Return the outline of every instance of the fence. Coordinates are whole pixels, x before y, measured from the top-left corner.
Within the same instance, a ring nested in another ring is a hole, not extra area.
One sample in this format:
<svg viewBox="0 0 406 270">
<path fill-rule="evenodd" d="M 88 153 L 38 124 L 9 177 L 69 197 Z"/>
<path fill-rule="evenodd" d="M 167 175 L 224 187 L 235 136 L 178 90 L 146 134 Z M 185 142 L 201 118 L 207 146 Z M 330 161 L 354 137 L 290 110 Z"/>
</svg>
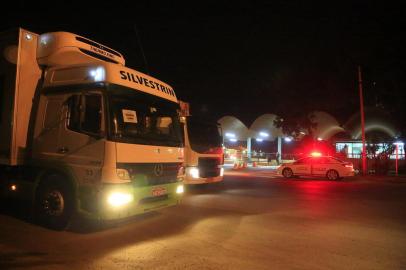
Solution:
<svg viewBox="0 0 406 270">
<path fill-rule="evenodd" d="M 268 165 L 278 165 L 277 157 L 278 153 L 253 152 L 251 154 L 251 158 L 250 156 L 249 158 L 247 153 L 243 151 L 237 151 L 230 155 L 225 155 L 225 163 L 245 162 L 249 163 L 256 162 L 257 164 Z M 282 154 L 281 159 L 282 163 L 295 160 L 299 158 L 299 156 L 292 154 Z"/>
<path fill-rule="evenodd" d="M 347 156 L 348 158 L 353 159 L 360 159 L 362 158 L 360 153 L 355 154 L 351 153 L 348 153 Z M 405 154 L 398 154 L 398 159 L 401 160 L 405 160 Z M 396 154 L 393 154 L 388 157 L 392 160 L 395 160 L 396 158 Z M 370 159 L 374 159 L 374 156 L 369 154 L 368 156 L 367 154 L 367 158 Z"/>
</svg>

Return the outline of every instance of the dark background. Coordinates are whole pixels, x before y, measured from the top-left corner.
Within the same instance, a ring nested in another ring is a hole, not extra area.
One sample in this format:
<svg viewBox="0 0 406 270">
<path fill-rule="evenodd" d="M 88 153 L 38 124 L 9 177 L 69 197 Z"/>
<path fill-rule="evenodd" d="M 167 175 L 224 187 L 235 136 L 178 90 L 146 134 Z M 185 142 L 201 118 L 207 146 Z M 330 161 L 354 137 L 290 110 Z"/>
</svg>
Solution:
<svg viewBox="0 0 406 270">
<path fill-rule="evenodd" d="M 283 115 L 306 113 L 312 110 L 322 110 L 334 115 L 342 124 L 359 109 L 359 103 L 357 83 L 357 65 L 363 68 L 365 104 L 372 107 L 379 107 L 390 113 L 401 129 L 405 130 L 406 114 L 406 66 L 405 5 L 400 2 L 381 1 L 377 4 L 370 1 L 354 1 L 334 3 L 327 1 L 319 3 L 312 1 L 271 1 L 257 2 L 219 1 L 215 3 L 204 1 L 193 1 L 188 4 L 173 1 L 129 2 L 118 1 L 106 2 L 73 2 L 69 1 L 41 2 L 15 1 L 12 8 L 2 9 L 1 30 L 19 26 L 35 32 L 66 31 L 73 32 L 99 42 L 123 53 L 129 67 L 148 73 L 172 85 L 179 99 L 191 102 L 192 114 L 217 119 L 225 115 L 235 115 L 248 126 L 262 113 L 273 113 Z M 144 50 L 145 62 L 140 44 Z"/>
</svg>

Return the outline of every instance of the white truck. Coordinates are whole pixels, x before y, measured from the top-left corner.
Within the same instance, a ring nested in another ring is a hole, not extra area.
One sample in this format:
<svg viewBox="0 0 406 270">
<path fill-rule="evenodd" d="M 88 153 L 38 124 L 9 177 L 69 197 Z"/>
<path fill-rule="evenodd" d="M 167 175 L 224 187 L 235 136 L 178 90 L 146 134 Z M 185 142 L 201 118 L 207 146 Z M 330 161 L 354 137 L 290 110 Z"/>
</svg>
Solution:
<svg viewBox="0 0 406 270">
<path fill-rule="evenodd" d="M 125 60 L 119 52 L 86 38 L 68 32 L 55 32 L 38 35 L 20 28 L 0 34 L 0 181 L 3 196 L 26 199 L 32 204 L 35 218 L 43 225 L 55 229 L 64 229 L 75 215 L 104 220 L 118 219 L 177 204 L 183 192 L 184 163 L 182 133 L 179 114 L 179 104 L 174 91 L 168 84 L 140 72 L 125 67 Z"/>
<path fill-rule="evenodd" d="M 189 104 L 183 101 L 179 101 L 181 109 L 183 127 L 184 129 L 184 151 L 185 161 L 184 165 L 186 173 L 185 176 L 184 183 L 188 185 L 199 184 L 204 184 L 223 181 L 224 167 L 223 169 L 224 159 L 223 143 L 220 125 L 206 120 L 190 116 L 189 111 Z"/>
</svg>

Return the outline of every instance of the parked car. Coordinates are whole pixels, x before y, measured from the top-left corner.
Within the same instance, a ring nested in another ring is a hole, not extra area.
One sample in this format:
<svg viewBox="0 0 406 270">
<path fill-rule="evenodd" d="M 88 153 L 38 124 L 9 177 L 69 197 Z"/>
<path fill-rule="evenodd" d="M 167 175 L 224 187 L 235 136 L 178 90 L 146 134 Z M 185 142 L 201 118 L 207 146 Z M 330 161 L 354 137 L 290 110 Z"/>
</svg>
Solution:
<svg viewBox="0 0 406 270">
<path fill-rule="evenodd" d="M 285 177 L 286 178 L 290 178 L 296 176 L 317 176 L 326 177 L 330 180 L 336 180 L 345 177 L 354 176 L 354 170 L 352 162 L 346 162 L 331 156 L 323 156 L 310 156 L 303 158 L 291 163 L 286 163 L 279 166 L 277 170 L 277 174 Z"/>
</svg>

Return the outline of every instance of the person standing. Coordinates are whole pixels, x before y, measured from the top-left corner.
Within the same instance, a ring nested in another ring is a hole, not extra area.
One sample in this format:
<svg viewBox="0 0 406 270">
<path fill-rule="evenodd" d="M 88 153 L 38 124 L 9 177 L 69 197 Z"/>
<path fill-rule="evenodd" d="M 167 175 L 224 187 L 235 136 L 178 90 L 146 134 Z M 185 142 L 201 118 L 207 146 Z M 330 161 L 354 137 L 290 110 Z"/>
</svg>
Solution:
<svg viewBox="0 0 406 270">
<path fill-rule="evenodd" d="M 280 155 L 278 151 L 276 154 L 276 162 L 278 166 L 280 163 Z"/>
</svg>

